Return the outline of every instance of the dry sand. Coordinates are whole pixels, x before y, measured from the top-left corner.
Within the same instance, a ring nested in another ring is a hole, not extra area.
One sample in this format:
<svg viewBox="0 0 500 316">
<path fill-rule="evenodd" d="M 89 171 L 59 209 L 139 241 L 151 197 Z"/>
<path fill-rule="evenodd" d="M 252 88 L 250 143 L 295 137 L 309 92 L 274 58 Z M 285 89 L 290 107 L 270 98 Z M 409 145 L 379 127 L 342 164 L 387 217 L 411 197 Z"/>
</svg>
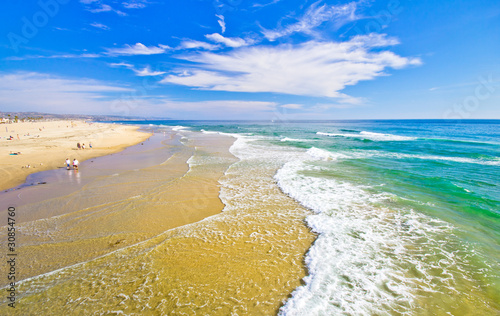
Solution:
<svg viewBox="0 0 500 316">
<path fill-rule="evenodd" d="M 63 167 L 66 158 L 70 158 L 71 162 L 75 158 L 81 162 L 88 159 L 120 151 L 127 147 L 138 143 L 148 138 L 150 134 L 137 131 L 138 127 L 99 123 L 86 123 L 82 121 L 61 121 L 23 122 L 0 125 L 0 190 L 4 190 L 24 183 L 27 176 L 32 173 Z M 77 143 L 86 145 L 86 150 L 78 150 Z M 20 151 L 21 155 L 10 155 Z M 91 142 L 93 149 L 89 148 Z M 7 139 L 12 136 L 12 140 Z"/>
</svg>

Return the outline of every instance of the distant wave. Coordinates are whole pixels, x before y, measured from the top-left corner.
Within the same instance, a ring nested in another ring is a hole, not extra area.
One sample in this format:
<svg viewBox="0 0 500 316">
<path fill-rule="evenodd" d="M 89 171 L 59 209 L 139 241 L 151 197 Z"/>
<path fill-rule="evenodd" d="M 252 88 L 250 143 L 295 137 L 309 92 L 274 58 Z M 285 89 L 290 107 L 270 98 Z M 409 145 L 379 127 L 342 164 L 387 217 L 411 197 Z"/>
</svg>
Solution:
<svg viewBox="0 0 500 316">
<path fill-rule="evenodd" d="M 377 133 L 373 132 L 362 131 L 357 134 L 351 134 L 353 133 L 348 134 L 344 133 L 334 133 L 318 132 L 315 134 L 319 135 L 337 137 L 349 137 L 354 138 L 365 139 L 375 141 L 405 141 L 416 140 L 416 137 L 411 137 L 388 134 Z"/>
<path fill-rule="evenodd" d="M 304 139 L 297 139 L 286 137 L 283 138 L 279 140 L 283 142 L 289 141 L 292 142 L 308 142 L 312 140 Z"/>
<path fill-rule="evenodd" d="M 466 144 L 483 145 L 496 146 L 500 145 L 500 142 L 486 142 L 482 141 L 466 140 L 453 139 L 439 138 L 421 138 L 424 140 L 438 142 L 442 142 L 459 143 Z"/>
<path fill-rule="evenodd" d="M 174 131 L 178 131 L 186 129 L 190 129 L 188 127 L 182 126 L 173 126 L 172 129 Z"/>
<path fill-rule="evenodd" d="M 364 151 L 342 152 L 332 152 L 314 147 L 312 147 L 307 152 L 308 155 L 314 158 L 327 161 L 335 161 L 341 159 L 363 159 L 375 157 L 401 159 L 416 159 L 440 161 L 447 161 L 454 162 L 475 164 L 496 166 L 500 166 L 500 159 L 495 158 L 493 159 L 478 159 L 462 157 L 439 156 L 433 155 L 423 155 L 399 153 L 395 153 L 376 151 Z"/>
<path fill-rule="evenodd" d="M 361 131 L 349 129 L 340 129 L 340 131 L 349 132 L 353 132 L 358 133 Z"/>
</svg>

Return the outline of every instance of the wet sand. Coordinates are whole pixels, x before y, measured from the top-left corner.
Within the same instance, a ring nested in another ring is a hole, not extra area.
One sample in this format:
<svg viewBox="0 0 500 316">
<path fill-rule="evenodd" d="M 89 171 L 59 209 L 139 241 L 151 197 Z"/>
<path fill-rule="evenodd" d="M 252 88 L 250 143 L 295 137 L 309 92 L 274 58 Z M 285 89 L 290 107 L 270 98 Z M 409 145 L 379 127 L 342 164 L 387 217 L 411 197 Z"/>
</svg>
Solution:
<svg viewBox="0 0 500 316">
<path fill-rule="evenodd" d="M 0 190 L 8 189 L 24 183 L 27 176 L 37 172 L 64 167 L 65 158 L 77 159 L 81 162 L 92 158 L 118 152 L 129 146 L 136 144 L 147 139 L 149 134 L 137 131 L 138 127 L 100 123 L 86 123 L 82 121 L 61 121 L 23 122 L 0 125 Z M 77 143 L 86 145 L 86 150 L 78 150 Z M 21 155 L 10 155 L 20 151 Z M 89 148 L 90 142 L 94 148 Z M 13 140 L 7 140 L 12 136 Z"/>
<path fill-rule="evenodd" d="M 162 151 L 166 161 L 141 168 L 96 177 L 74 193 L 19 207 L 23 219 L 18 229 L 23 238 L 20 242 L 19 259 L 23 267 L 22 278 L 34 277 L 18 284 L 19 295 L 15 315 L 37 314 L 50 315 L 70 312 L 76 314 L 107 314 L 118 313 L 144 315 L 170 314 L 265 315 L 274 314 L 307 273 L 303 260 L 305 253 L 315 238 L 304 223 L 304 217 L 310 213 L 280 191 L 272 179 L 276 168 L 263 168 L 256 174 L 244 170 L 245 166 L 227 151 L 234 140 L 226 136 L 184 132 L 184 136 L 167 133 L 160 148 L 151 148 L 156 158 Z M 231 180 L 234 196 L 225 207 L 219 197 L 220 181 Z M 238 190 L 245 190 L 254 199 L 239 201 Z M 6 300 L 1 299 L 0 313 L 6 309 Z M 276 199 L 265 199 L 266 194 L 272 194 Z M 153 143 L 162 135 L 150 138 Z"/>
</svg>

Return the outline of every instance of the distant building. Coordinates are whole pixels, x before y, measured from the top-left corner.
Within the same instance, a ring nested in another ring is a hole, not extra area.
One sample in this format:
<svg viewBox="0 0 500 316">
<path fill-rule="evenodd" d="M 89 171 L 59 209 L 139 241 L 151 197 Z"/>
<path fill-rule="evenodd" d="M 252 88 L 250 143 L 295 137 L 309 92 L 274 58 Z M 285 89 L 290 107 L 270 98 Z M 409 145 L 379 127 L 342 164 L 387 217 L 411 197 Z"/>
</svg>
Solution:
<svg viewBox="0 0 500 316">
<path fill-rule="evenodd" d="M 11 123 L 11 120 L 7 118 L 1 118 L 0 123 L 1 124 L 6 124 Z"/>
</svg>

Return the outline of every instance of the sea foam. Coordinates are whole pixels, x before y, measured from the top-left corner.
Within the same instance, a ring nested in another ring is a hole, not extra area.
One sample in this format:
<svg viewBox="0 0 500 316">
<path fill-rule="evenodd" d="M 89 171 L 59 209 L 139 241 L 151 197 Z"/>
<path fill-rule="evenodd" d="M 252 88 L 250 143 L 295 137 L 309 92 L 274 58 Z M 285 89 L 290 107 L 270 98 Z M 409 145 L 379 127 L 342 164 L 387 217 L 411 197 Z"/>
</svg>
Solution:
<svg viewBox="0 0 500 316">
<path fill-rule="evenodd" d="M 438 283 L 440 288 L 453 287 L 455 278 L 466 272 L 467 260 L 456 255 L 457 243 L 452 226 L 447 223 L 410 210 L 389 208 L 392 196 L 388 194 L 370 194 L 362 187 L 343 181 L 317 175 L 314 160 L 328 160 L 334 164 L 341 155 L 312 147 L 302 158 L 287 162 L 276 174 L 275 178 L 282 191 L 316 213 L 306 218 L 307 223 L 319 236 L 305 257 L 309 274 L 304 280 L 305 284 L 294 291 L 292 296 L 280 310 L 280 315 L 362 315 L 396 313 L 405 314 L 415 309 L 415 299 L 420 295 L 432 295 Z M 446 259 L 426 259 L 425 253 L 432 253 L 437 257 Z M 442 246 L 445 244 L 454 244 L 453 250 Z M 423 276 L 420 280 L 410 271 L 418 271 L 418 275 Z M 442 271 L 434 275 L 435 270 Z"/>
<path fill-rule="evenodd" d="M 378 133 L 365 131 L 361 131 L 359 134 L 349 133 L 337 133 L 317 132 L 316 134 L 318 135 L 336 137 L 347 137 L 377 141 L 410 141 L 418 139 L 414 137 L 403 136 L 388 134 Z"/>
</svg>

